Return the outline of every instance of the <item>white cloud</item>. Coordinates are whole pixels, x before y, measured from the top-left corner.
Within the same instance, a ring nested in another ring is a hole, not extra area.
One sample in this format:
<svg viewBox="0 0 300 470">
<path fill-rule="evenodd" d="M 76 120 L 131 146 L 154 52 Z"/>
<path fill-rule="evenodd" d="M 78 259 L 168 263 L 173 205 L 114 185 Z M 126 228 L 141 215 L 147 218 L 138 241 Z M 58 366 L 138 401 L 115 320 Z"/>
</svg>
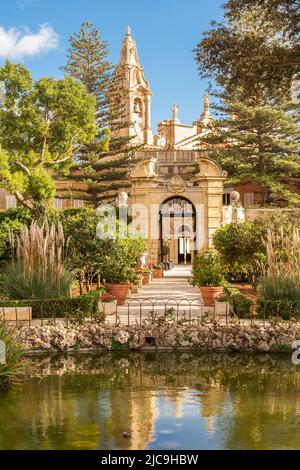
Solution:
<svg viewBox="0 0 300 470">
<path fill-rule="evenodd" d="M 10 28 L 6 30 L 4 27 L 0 26 L 0 58 L 7 59 L 11 59 L 11 60 L 34 56 L 58 47 L 58 35 L 48 24 L 42 24 L 36 33 L 32 32 L 27 29 Z"/>
</svg>

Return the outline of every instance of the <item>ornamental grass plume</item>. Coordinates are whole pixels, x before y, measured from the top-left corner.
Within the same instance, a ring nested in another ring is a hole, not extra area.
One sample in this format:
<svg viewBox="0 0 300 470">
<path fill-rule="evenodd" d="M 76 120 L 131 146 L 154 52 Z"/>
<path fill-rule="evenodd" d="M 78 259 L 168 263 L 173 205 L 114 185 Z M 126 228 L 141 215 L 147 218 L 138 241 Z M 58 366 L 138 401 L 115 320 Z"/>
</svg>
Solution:
<svg viewBox="0 0 300 470">
<path fill-rule="evenodd" d="M 284 233 L 283 228 L 277 232 L 268 230 L 267 237 L 263 241 L 266 250 L 267 262 L 261 281 L 261 295 L 263 300 L 272 301 L 283 301 L 295 312 L 300 312 L 300 231 L 295 227 L 291 233 Z"/>
<path fill-rule="evenodd" d="M 61 223 L 49 225 L 48 220 L 45 220 L 41 226 L 35 220 L 29 227 L 25 227 L 19 235 L 10 234 L 10 242 L 13 254 L 12 262 L 4 269 L 4 279 L 2 287 L 3 293 L 11 298 L 18 299 L 41 298 L 57 298 L 63 296 L 69 297 L 73 276 L 66 266 L 66 252 L 67 244 L 65 241 L 63 229 Z"/>
<path fill-rule="evenodd" d="M 266 249 L 267 259 L 267 274 L 271 277 L 276 277 L 280 275 L 285 275 L 296 274 L 300 277 L 300 234 L 299 229 L 295 228 L 293 229 L 292 233 L 285 233 L 282 227 L 278 232 L 273 231 L 269 229 L 266 238 L 263 242 Z"/>
</svg>

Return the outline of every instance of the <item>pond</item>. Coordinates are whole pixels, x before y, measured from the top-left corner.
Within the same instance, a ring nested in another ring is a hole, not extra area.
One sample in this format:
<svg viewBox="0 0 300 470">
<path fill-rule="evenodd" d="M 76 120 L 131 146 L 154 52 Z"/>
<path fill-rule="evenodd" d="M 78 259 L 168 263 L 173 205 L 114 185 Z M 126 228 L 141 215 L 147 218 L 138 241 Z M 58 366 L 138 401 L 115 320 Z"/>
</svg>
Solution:
<svg viewBox="0 0 300 470">
<path fill-rule="evenodd" d="M 159 449 L 190 450 L 197 449 L 300 449 L 300 366 L 292 365 L 290 356 L 280 355 L 211 354 L 165 353 L 111 353 L 94 354 L 80 353 L 73 355 L 55 355 L 35 357 L 30 360 L 38 376 L 29 374 L 24 382 L 0 392 L 0 449 Z"/>
</svg>

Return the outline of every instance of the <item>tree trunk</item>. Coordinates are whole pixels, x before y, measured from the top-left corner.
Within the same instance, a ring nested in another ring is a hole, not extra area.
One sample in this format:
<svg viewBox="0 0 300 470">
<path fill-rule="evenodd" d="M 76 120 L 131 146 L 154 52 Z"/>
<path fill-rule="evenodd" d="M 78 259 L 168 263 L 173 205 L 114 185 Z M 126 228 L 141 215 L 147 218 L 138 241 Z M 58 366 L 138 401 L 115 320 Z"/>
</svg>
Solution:
<svg viewBox="0 0 300 470">
<path fill-rule="evenodd" d="M 90 292 L 90 283 L 88 274 L 87 273 L 85 277 L 86 285 L 86 291 L 87 293 Z"/>
<path fill-rule="evenodd" d="M 34 216 L 34 218 L 38 220 L 45 214 L 45 210 L 43 206 L 41 204 L 39 208 L 35 207 L 33 203 L 30 200 L 26 199 L 25 198 L 19 191 L 16 191 L 14 194 L 17 200 L 31 212 Z"/>
<path fill-rule="evenodd" d="M 83 288 L 82 281 L 80 280 L 78 280 L 79 286 L 79 292 L 81 296 L 83 293 Z"/>
</svg>

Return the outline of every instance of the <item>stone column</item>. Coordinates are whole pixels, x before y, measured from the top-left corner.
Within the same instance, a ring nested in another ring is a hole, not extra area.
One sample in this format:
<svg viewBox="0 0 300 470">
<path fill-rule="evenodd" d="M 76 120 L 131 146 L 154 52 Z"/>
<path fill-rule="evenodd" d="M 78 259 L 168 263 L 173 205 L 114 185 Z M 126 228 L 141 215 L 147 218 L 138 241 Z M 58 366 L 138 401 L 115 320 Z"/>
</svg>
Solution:
<svg viewBox="0 0 300 470">
<path fill-rule="evenodd" d="M 213 248 L 213 236 L 216 230 L 221 226 L 222 220 L 222 195 L 223 191 L 222 187 L 222 183 L 217 181 L 208 184 L 207 207 L 207 213 L 208 235 L 208 248 Z"/>
<path fill-rule="evenodd" d="M 144 104 L 144 109 L 145 107 L 144 114 L 144 138 L 145 144 L 153 144 L 153 136 L 151 126 L 151 111 L 150 104 L 151 96 L 150 94 L 146 94 Z"/>
</svg>

